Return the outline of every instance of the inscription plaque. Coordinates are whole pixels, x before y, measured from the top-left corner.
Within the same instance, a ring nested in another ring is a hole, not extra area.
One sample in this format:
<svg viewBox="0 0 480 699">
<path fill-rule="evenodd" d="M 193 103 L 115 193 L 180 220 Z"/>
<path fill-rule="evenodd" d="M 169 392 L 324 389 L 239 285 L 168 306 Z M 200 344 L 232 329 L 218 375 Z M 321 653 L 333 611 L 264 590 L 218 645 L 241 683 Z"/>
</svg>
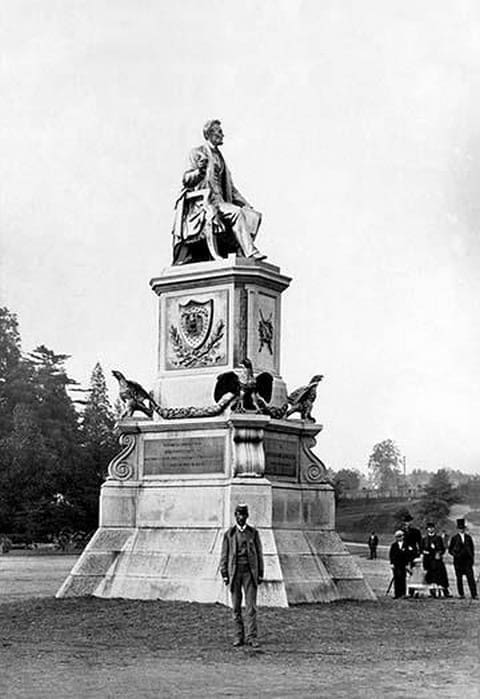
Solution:
<svg viewBox="0 0 480 699">
<path fill-rule="evenodd" d="M 170 437 L 154 440 L 146 440 L 144 447 L 144 475 L 165 475 L 223 473 L 224 469 L 224 445 L 225 441 L 223 436 L 188 436 L 182 435 L 178 437 Z"/>
<path fill-rule="evenodd" d="M 285 439 L 285 436 L 281 439 L 265 435 L 264 441 L 265 457 L 265 474 L 278 477 L 296 478 L 297 472 L 298 442 L 297 438 Z"/>
</svg>

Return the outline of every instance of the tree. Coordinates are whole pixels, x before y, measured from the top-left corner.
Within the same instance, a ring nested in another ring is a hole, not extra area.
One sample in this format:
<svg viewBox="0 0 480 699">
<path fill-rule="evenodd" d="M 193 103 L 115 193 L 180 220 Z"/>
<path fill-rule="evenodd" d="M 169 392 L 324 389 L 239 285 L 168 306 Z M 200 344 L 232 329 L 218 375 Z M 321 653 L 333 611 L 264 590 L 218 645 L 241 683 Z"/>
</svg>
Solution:
<svg viewBox="0 0 480 699">
<path fill-rule="evenodd" d="M 31 404 L 34 399 L 32 392 L 32 378 L 29 364 L 24 361 L 21 354 L 21 342 L 16 315 L 12 313 L 5 307 L 0 307 L 0 440 L 8 435 L 13 428 L 13 417 L 15 406 L 20 403 Z"/>
<path fill-rule="evenodd" d="M 110 457 L 112 446 L 117 441 L 113 434 L 114 430 L 115 419 L 108 395 L 105 377 L 101 365 L 97 363 L 92 372 L 90 380 L 89 396 L 86 402 L 82 420 L 82 442 L 87 445 L 99 466 L 99 470 L 105 475 L 105 454 Z"/>
<path fill-rule="evenodd" d="M 0 474 L 0 515 L 3 529 L 9 531 L 13 529 L 17 532 L 25 533 L 32 537 L 38 535 L 32 515 L 39 502 L 49 498 L 50 488 L 48 468 L 53 456 L 46 447 L 35 413 L 27 406 L 20 404 L 14 408 L 13 430 L 0 444 L 2 467 Z"/>
<path fill-rule="evenodd" d="M 424 493 L 419 503 L 418 512 L 426 521 L 431 520 L 439 525 L 443 524 L 448 516 L 451 505 L 460 500 L 458 492 L 452 485 L 449 478 L 448 473 L 445 469 L 441 469 L 432 475 L 428 483 L 425 487 Z"/>
<path fill-rule="evenodd" d="M 94 368 L 91 375 L 87 398 L 81 422 L 81 435 L 82 453 L 81 466 L 74 480 L 75 488 L 70 488 L 67 499 L 81 512 L 82 528 L 88 530 L 95 528 L 98 522 L 98 507 L 100 487 L 106 477 L 108 464 L 118 451 L 117 437 L 114 431 L 115 419 L 109 399 L 105 377 L 101 366 L 98 362 Z"/>
<path fill-rule="evenodd" d="M 21 352 L 21 343 L 16 316 L 5 308 L 0 308 L 0 526 L 3 530 L 40 536 L 55 532 L 68 521 L 73 527 L 79 511 L 72 507 L 66 496 L 67 491 L 71 488 L 80 463 L 80 445 L 78 416 L 67 390 L 77 382 L 68 377 L 64 365 L 69 355 L 58 354 L 42 345 L 25 357 Z"/>
<path fill-rule="evenodd" d="M 18 329 L 18 323 L 16 315 L 12 313 L 5 307 L 0 307 L 0 382 L 4 382 L 12 370 L 16 368 L 20 360 L 21 356 L 20 335 Z"/>
<path fill-rule="evenodd" d="M 354 469 L 344 468 L 333 474 L 332 480 L 337 500 L 341 498 L 346 492 L 355 492 L 359 491 L 362 475 L 360 472 Z"/>
<path fill-rule="evenodd" d="M 369 459 L 368 468 L 373 486 L 380 490 L 389 490 L 397 487 L 401 476 L 401 465 L 402 459 L 401 454 L 396 444 L 390 438 L 375 445 Z"/>
<path fill-rule="evenodd" d="M 409 487 L 415 489 L 420 488 L 426 485 L 430 479 L 432 474 L 431 472 L 423 469 L 415 468 L 408 473 L 407 478 L 407 483 Z"/>
</svg>

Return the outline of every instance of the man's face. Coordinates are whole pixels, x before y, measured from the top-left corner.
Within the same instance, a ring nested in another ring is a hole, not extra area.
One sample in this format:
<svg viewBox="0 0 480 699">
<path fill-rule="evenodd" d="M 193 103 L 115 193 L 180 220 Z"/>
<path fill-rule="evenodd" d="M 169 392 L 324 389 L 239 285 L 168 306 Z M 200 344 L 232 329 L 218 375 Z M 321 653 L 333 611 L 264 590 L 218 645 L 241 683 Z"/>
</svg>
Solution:
<svg viewBox="0 0 480 699">
<path fill-rule="evenodd" d="M 237 523 L 240 527 L 244 527 L 246 523 L 248 518 L 248 514 L 246 512 L 242 511 L 238 511 L 236 512 L 235 513 L 235 518 Z"/>
<path fill-rule="evenodd" d="M 221 125 L 217 124 L 212 126 L 210 130 L 208 135 L 208 139 L 214 146 L 218 146 L 223 144 L 224 136 L 223 131 Z"/>
<path fill-rule="evenodd" d="M 427 533 L 429 536 L 433 536 L 435 533 L 435 529 L 433 527 L 429 527 L 428 529 L 427 527 Z"/>
</svg>

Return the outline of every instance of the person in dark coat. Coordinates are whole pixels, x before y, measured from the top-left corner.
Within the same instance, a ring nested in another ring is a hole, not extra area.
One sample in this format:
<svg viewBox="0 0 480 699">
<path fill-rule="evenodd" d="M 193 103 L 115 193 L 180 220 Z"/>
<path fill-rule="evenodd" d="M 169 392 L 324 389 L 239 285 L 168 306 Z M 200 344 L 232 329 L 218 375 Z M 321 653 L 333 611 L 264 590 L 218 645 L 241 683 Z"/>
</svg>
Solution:
<svg viewBox="0 0 480 699">
<path fill-rule="evenodd" d="M 405 544 L 411 551 L 410 567 L 415 566 L 415 559 L 421 556 L 421 550 L 422 536 L 420 530 L 412 525 L 413 518 L 410 514 L 404 515 L 402 527 L 405 535 Z"/>
<path fill-rule="evenodd" d="M 406 594 L 406 579 L 407 573 L 411 574 L 410 564 L 412 560 L 412 549 L 408 547 L 405 541 L 405 534 L 403 530 L 399 530 L 395 532 L 395 540 L 390 547 L 389 558 L 393 575 L 394 599 L 403 598 Z"/>
<path fill-rule="evenodd" d="M 423 568 L 425 571 L 425 581 L 428 585 L 434 583 L 443 588 L 445 598 L 450 596 L 447 572 L 443 560 L 443 556 L 445 552 L 445 548 L 442 537 L 437 534 L 433 521 L 426 524 L 427 529 L 427 533 L 422 539 Z"/>
<path fill-rule="evenodd" d="M 370 551 L 369 559 L 372 560 L 377 558 L 377 556 L 378 536 L 374 533 L 376 532 L 372 532 L 368 539 L 369 553 Z"/>
<path fill-rule="evenodd" d="M 453 557 L 453 561 L 456 577 L 457 588 L 460 598 L 464 598 L 463 576 L 465 575 L 469 588 L 472 599 L 477 599 L 477 589 L 473 570 L 474 558 L 474 545 L 472 537 L 466 532 L 465 519 L 457 519 L 457 533 L 451 538 L 448 550 Z"/>
<path fill-rule="evenodd" d="M 235 516 L 236 524 L 225 532 L 223 539 L 220 566 L 220 570 L 224 583 L 230 588 L 236 634 L 234 646 L 239 647 L 245 643 L 254 648 L 260 647 L 257 638 L 256 602 L 257 590 L 263 579 L 264 569 L 262 546 L 258 531 L 247 524 L 249 513 L 247 504 L 238 504 L 235 510 Z M 245 595 L 246 621 L 245 625 L 242 615 L 242 589 Z"/>
</svg>

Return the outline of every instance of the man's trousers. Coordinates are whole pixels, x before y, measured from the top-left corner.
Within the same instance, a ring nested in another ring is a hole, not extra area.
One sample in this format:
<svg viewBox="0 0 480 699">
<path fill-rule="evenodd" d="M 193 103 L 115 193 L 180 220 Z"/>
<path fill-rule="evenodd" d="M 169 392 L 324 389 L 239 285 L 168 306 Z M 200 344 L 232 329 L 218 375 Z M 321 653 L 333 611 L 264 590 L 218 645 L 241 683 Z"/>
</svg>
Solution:
<svg viewBox="0 0 480 699">
<path fill-rule="evenodd" d="M 256 605 L 257 587 L 254 582 L 248 562 L 239 562 L 231 587 L 231 593 L 233 612 L 233 617 L 235 625 L 236 640 L 249 642 L 257 637 Z M 242 589 L 245 597 L 245 626 L 242 614 Z"/>
<path fill-rule="evenodd" d="M 477 597 L 477 591 L 476 584 L 474 576 L 473 567 L 466 565 L 459 565 L 454 562 L 454 566 L 458 593 L 460 597 L 464 597 L 463 575 L 467 576 L 466 577 L 472 599 Z"/>
</svg>

